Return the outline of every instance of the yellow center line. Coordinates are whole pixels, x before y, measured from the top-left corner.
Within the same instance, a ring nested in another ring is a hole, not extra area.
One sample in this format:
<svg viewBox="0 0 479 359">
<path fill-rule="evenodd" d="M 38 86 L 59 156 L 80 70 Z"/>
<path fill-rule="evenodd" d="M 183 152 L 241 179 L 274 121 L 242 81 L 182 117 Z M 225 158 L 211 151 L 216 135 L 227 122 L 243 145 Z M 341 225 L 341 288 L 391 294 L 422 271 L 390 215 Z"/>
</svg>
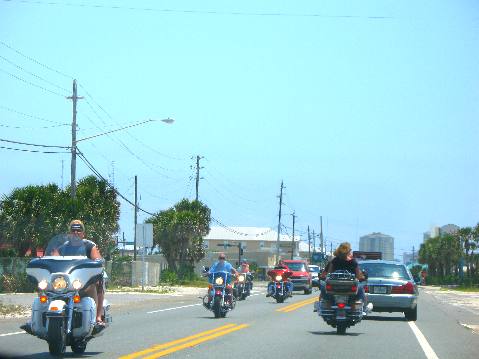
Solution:
<svg viewBox="0 0 479 359">
<path fill-rule="evenodd" d="M 195 346 L 203 342 L 211 340 L 221 336 L 223 336 L 232 332 L 240 330 L 249 326 L 248 324 L 243 324 L 222 331 L 217 333 L 188 342 L 184 344 L 173 347 L 143 358 L 144 359 L 155 359 L 181 350 Z"/>
<path fill-rule="evenodd" d="M 128 355 L 122 356 L 118 359 L 132 359 L 140 357 L 147 354 L 179 344 L 201 337 L 206 336 L 213 333 L 228 329 L 237 325 L 235 324 L 228 324 L 217 328 L 202 332 L 183 338 L 162 344 L 156 345 L 144 350 L 133 353 Z"/>
<path fill-rule="evenodd" d="M 277 309 L 277 311 L 283 311 L 288 309 L 294 307 L 301 305 L 301 304 L 309 302 L 312 298 L 308 298 L 308 299 L 300 301 L 293 303 L 281 308 Z"/>
<path fill-rule="evenodd" d="M 306 300 L 301 301 L 279 309 L 276 311 L 283 312 L 289 312 L 300 308 L 306 305 L 313 303 L 318 300 L 315 296 L 314 298 L 309 298 Z"/>
</svg>

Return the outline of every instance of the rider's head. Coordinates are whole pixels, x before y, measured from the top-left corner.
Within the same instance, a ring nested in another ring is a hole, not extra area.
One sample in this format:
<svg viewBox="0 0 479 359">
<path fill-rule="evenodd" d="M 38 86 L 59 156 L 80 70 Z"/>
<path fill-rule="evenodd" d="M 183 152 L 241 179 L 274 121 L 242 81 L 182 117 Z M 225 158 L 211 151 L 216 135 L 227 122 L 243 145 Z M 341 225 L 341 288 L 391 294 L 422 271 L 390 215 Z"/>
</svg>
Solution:
<svg viewBox="0 0 479 359">
<path fill-rule="evenodd" d="M 69 225 L 70 233 L 74 236 L 80 238 L 84 238 L 85 234 L 85 228 L 83 222 L 79 220 L 72 220 Z"/>
<path fill-rule="evenodd" d="M 351 246 L 349 242 L 342 242 L 335 251 L 334 254 L 335 256 L 346 260 L 351 251 Z"/>
<path fill-rule="evenodd" d="M 226 257 L 224 253 L 220 253 L 218 257 L 218 259 L 220 262 L 224 262 L 226 259 Z"/>
</svg>

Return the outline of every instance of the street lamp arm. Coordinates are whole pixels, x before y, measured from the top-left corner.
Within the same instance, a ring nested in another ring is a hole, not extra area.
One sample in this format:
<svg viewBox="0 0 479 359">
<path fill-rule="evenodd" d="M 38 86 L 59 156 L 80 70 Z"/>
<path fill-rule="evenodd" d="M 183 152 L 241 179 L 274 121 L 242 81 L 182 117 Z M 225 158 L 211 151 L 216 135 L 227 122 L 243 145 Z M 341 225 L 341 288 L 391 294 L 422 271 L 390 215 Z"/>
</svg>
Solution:
<svg viewBox="0 0 479 359">
<path fill-rule="evenodd" d="M 149 119 L 144 121 L 133 124 L 127 126 L 112 130 L 102 133 L 94 135 L 76 140 L 76 143 L 86 140 L 105 135 L 122 130 L 138 126 L 147 123 L 156 121 L 158 121 L 153 119 Z M 174 122 L 174 120 L 169 118 L 167 118 L 169 119 L 164 119 L 160 121 L 170 124 Z"/>
</svg>

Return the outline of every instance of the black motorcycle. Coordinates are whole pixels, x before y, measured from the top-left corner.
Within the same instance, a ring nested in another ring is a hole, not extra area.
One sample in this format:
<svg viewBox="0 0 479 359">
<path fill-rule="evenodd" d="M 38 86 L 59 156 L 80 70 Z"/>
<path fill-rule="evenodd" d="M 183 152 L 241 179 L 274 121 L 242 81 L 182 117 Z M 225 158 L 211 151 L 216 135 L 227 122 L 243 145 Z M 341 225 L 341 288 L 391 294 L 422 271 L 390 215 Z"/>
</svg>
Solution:
<svg viewBox="0 0 479 359">
<path fill-rule="evenodd" d="M 209 273 L 209 281 L 208 294 L 203 297 L 203 304 L 206 309 L 213 311 L 215 318 L 226 317 L 227 312 L 234 309 L 236 301 L 232 293 L 232 287 L 229 283 L 232 274 L 224 271 Z"/>
<path fill-rule="evenodd" d="M 233 291 L 234 295 L 237 300 L 244 300 L 249 296 L 251 295 L 251 290 L 253 285 L 252 281 L 254 276 L 250 273 L 239 273 L 235 281 Z"/>
</svg>

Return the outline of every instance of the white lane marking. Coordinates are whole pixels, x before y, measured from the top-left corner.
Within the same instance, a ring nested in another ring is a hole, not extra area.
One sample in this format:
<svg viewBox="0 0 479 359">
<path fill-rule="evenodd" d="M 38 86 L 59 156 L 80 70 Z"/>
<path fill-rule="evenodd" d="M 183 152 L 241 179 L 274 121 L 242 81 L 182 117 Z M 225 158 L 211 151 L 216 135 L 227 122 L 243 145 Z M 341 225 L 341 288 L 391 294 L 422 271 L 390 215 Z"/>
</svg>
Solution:
<svg viewBox="0 0 479 359">
<path fill-rule="evenodd" d="M 163 309 L 147 312 L 147 314 L 151 314 L 153 313 L 169 311 L 174 310 L 190 307 L 198 306 L 202 305 L 202 303 L 198 303 L 198 304 L 187 305 L 183 306 L 169 308 Z"/>
<path fill-rule="evenodd" d="M 415 322 L 409 321 L 408 323 L 410 327 L 415 335 L 425 354 L 428 359 L 439 359 L 435 352 L 432 348 L 428 342 L 425 337 L 416 325 Z"/>
<path fill-rule="evenodd" d="M 24 331 L 19 331 L 17 332 L 8 333 L 4 334 L 0 334 L 0 337 L 10 336 L 13 335 L 22 334 L 26 334 L 26 332 Z"/>
</svg>

